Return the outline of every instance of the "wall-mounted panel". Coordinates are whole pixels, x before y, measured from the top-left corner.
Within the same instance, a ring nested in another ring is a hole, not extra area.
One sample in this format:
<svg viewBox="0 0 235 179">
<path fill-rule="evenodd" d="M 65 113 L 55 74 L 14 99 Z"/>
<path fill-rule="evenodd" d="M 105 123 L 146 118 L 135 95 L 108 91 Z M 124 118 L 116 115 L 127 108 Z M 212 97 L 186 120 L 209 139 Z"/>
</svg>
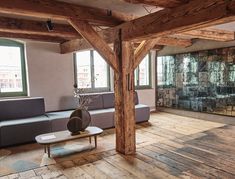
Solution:
<svg viewBox="0 0 235 179">
<path fill-rule="evenodd" d="M 157 72 L 158 86 L 157 105 L 160 106 L 195 111 L 219 114 L 231 116 L 235 116 L 235 47 L 228 48 L 225 48 L 189 53 L 180 54 L 168 56 L 160 56 L 157 60 Z"/>
</svg>

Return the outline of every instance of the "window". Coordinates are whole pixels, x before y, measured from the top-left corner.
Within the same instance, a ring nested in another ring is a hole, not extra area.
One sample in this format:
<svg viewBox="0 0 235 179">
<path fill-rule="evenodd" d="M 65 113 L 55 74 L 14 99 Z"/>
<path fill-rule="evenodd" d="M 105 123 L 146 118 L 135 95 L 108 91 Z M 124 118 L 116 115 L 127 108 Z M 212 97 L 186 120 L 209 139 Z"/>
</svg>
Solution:
<svg viewBox="0 0 235 179">
<path fill-rule="evenodd" d="M 103 91 L 109 91 L 110 89 L 110 84 L 109 75 L 110 73 L 108 64 L 105 61 L 96 51 L 92 50 L 90 51 L 77 52 L 74 56 L 75 56 L 74 60 L 75 68 L 75 84 L 76 84 L 78 88 L 83 88 L 87 89 L 88 92 Z"/>
<path fill-rule="evenodd" d="M 150 88 L 151 88 L 151 63 L 150 54 L 149 54 L 147 55 L 146 55 L 142 61 L 137 68 L 136 67 L 134 74 L 135 72 L 135 86 L 137 89 Z"/>
<path fill-rule="evenodd" d="M 0 61 L 0 97 L 24 96 L 28 95 L 27 94 L 26 75 L 25 62 L 24 45 L 18 42 L 12 41 L 10 40 L 0 39 L 0 56 L 1 54 Z"/>
</svg>

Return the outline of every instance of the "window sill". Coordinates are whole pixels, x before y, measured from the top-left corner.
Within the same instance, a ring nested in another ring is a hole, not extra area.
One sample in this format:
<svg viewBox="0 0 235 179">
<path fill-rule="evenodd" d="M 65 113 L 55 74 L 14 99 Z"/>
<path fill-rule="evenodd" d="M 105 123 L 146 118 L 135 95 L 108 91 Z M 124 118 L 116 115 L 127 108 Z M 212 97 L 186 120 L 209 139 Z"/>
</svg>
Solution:
<svg viewBox="0 0 235 179">
<path fill-rule="evenodd" d="M 135 90 L 148 90 L 155 89 L 150 86 L 138 86 L 140 87 L 135 87 Z"/>
<path fill-rule="evenodd" d="M 30 97 L 26 94 L 22 93 L 0 93 L 0 98 L 9 98 L 11 99 L 14 98 L 12 99 L 17 98 L 23 98 Z"/>
<path fill-rule="evenodd" d="M 84 93 L 98 93 L 111 92 L 111 90 L 110 89 L 106 89 L 100 88 L 102 89 L 86 89 L 85 88 Z"/>
</svg>

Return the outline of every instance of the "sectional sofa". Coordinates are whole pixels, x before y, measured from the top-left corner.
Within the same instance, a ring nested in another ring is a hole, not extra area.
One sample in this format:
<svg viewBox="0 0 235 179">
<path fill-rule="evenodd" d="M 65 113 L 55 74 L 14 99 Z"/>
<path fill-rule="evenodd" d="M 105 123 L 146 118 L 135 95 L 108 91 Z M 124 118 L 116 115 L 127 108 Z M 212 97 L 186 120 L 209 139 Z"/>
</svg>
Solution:
<svg viewBox="0 0 235 179">
<path fill-rule="evenodd" d="M 0 100 L 0 147 L 3 147 L 30 142 L 34 141 L 37 135 L 45 133 L 58 131 L 67 129 L 67 124 L 70 115 L 74 110 L 59 111 L 53 112 L 45 112 L 44 98 L 39 97 L 37 98 L 28 98 L 10 99 L 6 99 Z M 114 93 L 110 93 L 88 94 L 84 94 L 91 96 L 93 100 L 88 106 L 88 110 L 91 115 L 91 121 L 90 125 L 99 127 L 103 129 L 110 128 L 114 127 L 115 122 L 114 121 Z M 135 118 L 137 123 L 140 122 L 148 121 L 150 116 L 150 109 L 147 105 L 139 104 L 138 96 L 135 92 L 135 110 L 136 114 Z"/>
</svg>

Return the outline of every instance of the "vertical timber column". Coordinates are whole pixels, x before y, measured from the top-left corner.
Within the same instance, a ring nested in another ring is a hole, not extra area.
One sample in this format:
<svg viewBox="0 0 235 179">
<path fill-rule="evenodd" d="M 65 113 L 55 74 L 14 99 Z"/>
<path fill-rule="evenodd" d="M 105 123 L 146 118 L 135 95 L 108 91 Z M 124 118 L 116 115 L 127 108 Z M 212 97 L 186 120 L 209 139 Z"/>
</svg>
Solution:
<svg viewBox="0 0 235 179">
<path fill-rule="evenodd" d="M 116 59 L 118 66 L 118 71 L 115 71 L 114 76 L 114 80 L 115 102 L 115 115 L 116 137 L 116 150 L 121 153 L 126 155 L 130 154 L 134 154 L 136 150 L 135 127 L 135 115 L 134 92 L 134 50 L 132 46 L 131 42 L 126 42 L 122 41 L 121 29 L 116 34 L 114 45 L 114 51 L 116 55 Z"/>
</svg>

